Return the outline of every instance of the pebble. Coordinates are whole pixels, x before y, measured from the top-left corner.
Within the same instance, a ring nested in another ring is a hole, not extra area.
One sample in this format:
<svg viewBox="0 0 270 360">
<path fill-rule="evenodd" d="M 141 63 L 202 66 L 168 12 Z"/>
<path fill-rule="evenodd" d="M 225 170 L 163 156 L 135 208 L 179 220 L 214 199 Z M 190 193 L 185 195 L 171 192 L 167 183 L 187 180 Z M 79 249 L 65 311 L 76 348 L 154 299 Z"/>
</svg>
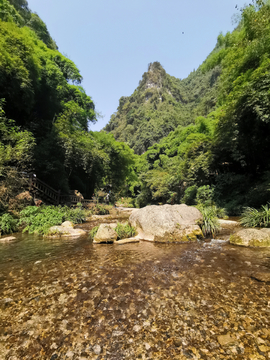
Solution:
<svg viewBox="0 0 270 360">
<path fill-rule="evenodd" d="M 136 324 L 133 328 L 133 331 L 138 332 L 141 330 L 141 326 L 137 325 Z"/>
<path fill-rule="evenodd" d="M 99 355 L 100 354 L 102 350 L 100 345 L 96 344 L 97 345 L 93 346 L 93 352 L 97 355 Z"/>
</svg>

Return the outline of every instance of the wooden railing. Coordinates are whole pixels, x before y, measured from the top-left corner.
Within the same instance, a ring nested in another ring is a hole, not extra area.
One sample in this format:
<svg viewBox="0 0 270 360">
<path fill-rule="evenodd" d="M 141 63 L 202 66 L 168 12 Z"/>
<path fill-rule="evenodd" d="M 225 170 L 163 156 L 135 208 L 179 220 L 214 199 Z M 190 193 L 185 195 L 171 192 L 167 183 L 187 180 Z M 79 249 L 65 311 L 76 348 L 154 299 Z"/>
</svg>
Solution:
<svg viewBox="0 0 270 360">
<path fill-rule="evenodd" d="M 55 205 L 63 204 L 68 204 L 73 205 L 78 203 L 79 201 L 84 206 L 94 202 L 93 200 L 85 199 L 81 196 L 77 196 L 76 194 L 65 195 L 61 195 L 61 191 L 60 190 L 58 191 L 54 189 L 39 179 L 33 174 L 27 176 L 29 176 L 29 188 L 30 192 L 38 192 L 41 197 L 44 197 L 44 199 Z"/>
</svg>

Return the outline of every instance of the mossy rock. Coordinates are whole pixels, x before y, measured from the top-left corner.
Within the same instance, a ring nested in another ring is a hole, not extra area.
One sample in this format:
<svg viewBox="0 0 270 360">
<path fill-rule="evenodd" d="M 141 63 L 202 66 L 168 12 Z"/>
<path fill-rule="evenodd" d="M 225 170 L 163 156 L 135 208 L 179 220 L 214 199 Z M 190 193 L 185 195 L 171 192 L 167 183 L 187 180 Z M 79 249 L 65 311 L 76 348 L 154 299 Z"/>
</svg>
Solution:
<svg viewBox="0 0 270 360">
<path fill-rule="evenodd" d="M 236 245 L 250 247 L 270 247 L 270 229 L 260 229 L 262 230 L 254 229 L 243 229 L 234 234 L 233 233 L 230 237 L 230 243 Z"/>
</svg>

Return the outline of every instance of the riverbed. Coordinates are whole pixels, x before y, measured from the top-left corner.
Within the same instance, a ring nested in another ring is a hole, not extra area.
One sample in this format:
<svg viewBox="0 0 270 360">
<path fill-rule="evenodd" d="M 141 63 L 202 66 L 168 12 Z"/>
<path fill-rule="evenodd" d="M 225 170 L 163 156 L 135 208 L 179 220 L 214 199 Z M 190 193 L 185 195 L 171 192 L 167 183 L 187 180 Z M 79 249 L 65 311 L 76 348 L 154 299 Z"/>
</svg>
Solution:
<svg viewBox="0 0 270 360">
<path fill-rule="evenodd" d="M 256 273 L 270 274 L 270 249 L 252 249 L 236 247 L 225 242 L 213 241 L 184 244 L 159 244 L 142 241 L 136 244 L 116 245 L 93 245 L 87 236 L 74 240 L 48 240 L 32 235 L 18 234 L 14 242 L 0 244 L 0 359 L 7 360 L 38 359 L 50 360 L 63 359 L 93 359 L 97 360 L 146 359 L 270 359 L 270 283 L 256 280 Z M 85 228 L 90 228 L 90 224 L 85 224 Z"/>
</svg>

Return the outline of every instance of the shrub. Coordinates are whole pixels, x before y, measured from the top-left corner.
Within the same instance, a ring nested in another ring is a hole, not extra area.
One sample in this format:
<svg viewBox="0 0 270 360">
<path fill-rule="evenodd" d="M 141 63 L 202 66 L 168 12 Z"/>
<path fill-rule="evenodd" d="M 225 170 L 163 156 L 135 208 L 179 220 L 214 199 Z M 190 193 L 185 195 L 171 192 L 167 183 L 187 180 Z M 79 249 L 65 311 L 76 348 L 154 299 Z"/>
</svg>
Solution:
<svg viewBox="0 0 270 360">
<path fill-rule="evenodd" d="M 136 231 L 134 230 L 136 229 L 128 224 L 124 224 L 118 223 L 116 228 L 115 229 L 118 235 L 118 240 L 121 239 L 129 238 L 134 236 Z"/>
<path fill-rule="evenodd" d="M 211 235 L 211 236 L 215 237 L 216 233 L 220 230 L 220 225 L 218 221 L 218 213 L 220 210 L 215 206 L 203 206 L 201 205 L 197 207 L 203 215 L 203 219 L 198 223 L 200 226 L 204 235 L 207 236 Z"/>
<path fill-rule="evenodd" d="M 23 232 L 27 231 L 30 233 L 47 234 L 51 226 L 61 225 L 65 221 L 70 221 L 74 223 L 82 223 L 85 219 L 85 212 L 78 208 L 72 209 L 72 208 L 57 206 L 45 206 L 37 207 L 33 206 L 29 206 L 20 212 L 20 224 L 25 226 Z"/>
<path fill-rule="evenodd" d="M 94 229 L 93 227 L 89 233 L 91 241 L 92 240 L 93 240 L 99 228 L 99 224 L 98 226 L 95 226 Z"/>
<path fill-rule="evenodd" d="M 130 197 L 121 197 L 123 198 L 119 198 L 117 202 L 118 206 L 121 204 L 123 207 L 134 208 L 135 199 L 134 199 Z"/>
<path fill-rule="evenodd" d="M 243 212 L 240 219 L 240 224 L 245 227 L 269 227 L 270 225 L 270 211 L 269 204 L 270 206 L 269 202 L 268 204 L 262 206 L 260 210 L 254 209 L 256 208 L 246 207 Z"/>
<path fill-rule="evenodd" d="M 0 234 L 10 234 L 8 233 L 16 232 L 18 229 L 18 220 L 12 217 L 9 213 L 4 213 L 0 218 Z"/>
</svg>

